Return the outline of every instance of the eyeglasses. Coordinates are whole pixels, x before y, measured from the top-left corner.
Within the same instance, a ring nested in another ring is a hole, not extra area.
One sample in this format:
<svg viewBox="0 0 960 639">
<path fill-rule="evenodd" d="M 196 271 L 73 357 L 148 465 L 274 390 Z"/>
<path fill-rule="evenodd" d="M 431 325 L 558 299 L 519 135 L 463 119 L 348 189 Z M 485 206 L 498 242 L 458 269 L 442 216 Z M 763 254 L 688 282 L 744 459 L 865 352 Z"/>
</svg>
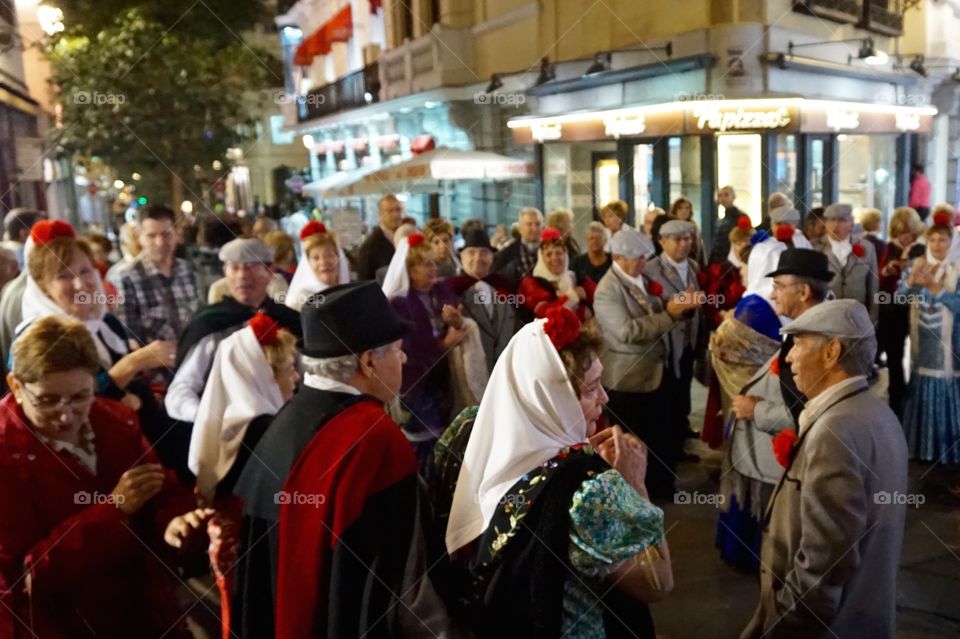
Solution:
<svg viewBox="0 0 960 639">
<path fill-rule="evenodd" d="M 83 409 L 96 397 L 92 390 L 86 391 L 70 396 L 47 395 L 37 396 L 27 389 L 26 384 L 21 381 L 20 385 L 25 395 L 36 410 L 45 413 L 55 413 L 62 412 L 67 408 L 76 411 Z"/>
</svg>

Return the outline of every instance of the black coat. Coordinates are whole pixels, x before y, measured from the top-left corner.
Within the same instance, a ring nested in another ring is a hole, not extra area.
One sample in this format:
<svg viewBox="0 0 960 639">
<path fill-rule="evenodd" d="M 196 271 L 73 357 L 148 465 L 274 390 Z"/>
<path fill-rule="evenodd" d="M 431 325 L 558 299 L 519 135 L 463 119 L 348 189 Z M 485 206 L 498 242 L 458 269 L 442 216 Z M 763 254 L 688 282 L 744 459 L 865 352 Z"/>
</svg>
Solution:
<svg viewBox="0 0 960 639">
<path fill-rule="evenodd" d="M 377 270 L 389 264 L 395 252 L 395 248 L 391 239 L 387 238 L 381 227 L 377 226 L 370 233 L 361 245 L 357 256 L 356 269 L 358 279 L 365 280 L 371 280 L 375 278 Z"/>
</svg>

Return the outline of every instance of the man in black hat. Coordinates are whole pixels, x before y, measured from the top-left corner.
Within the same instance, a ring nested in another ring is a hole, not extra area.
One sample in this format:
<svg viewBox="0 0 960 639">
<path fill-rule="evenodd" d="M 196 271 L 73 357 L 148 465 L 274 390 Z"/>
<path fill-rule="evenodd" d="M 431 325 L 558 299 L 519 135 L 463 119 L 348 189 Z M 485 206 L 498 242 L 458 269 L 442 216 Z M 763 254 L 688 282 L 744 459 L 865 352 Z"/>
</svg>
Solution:
<svg viewBox="0 0 960 639">
<path fill-rule="evenodd" d="M 308 299 L 302 309 L 303 335 L 300 347 L 306 372 L 303 385 L 281 410 L 256 447 L 234 490 L 245 502 L 238 557 L 232 633 L 245 639 L 312 637 L 323 636 L 330 639 L 366 637 L 448 636 L 450 621 L 433 585 L 435 557 L 429 556 L 429 512 L 418 483 L 416 458 L 408 441 L 383 407 L 399 393 L 405 356 L 400 342 L 411 327 L 395 315 L 380 288 L 370 281 L 335 286 Z"/>
<path fill-rule="evenodd" d="M 781 253 L 777 269 L 766 276 L 773 278 L 773 292 L 771 298 L 775 305 L 777 314 L 783 318 L 795 319 L 807 310 L 825 300 L 829 291 L 829 284 L 833 277 L 826 256 L 814 249 L 792 248 Z M 806 399 L 797 389 L 786 357 L 793 345 L 793 336 L 787 336 L 776 357 L 777 365 L 773 367 L 779 378 L 775 385 L 781 391 L 776 396 L 767 398 L 745 394 L 762 376 L 771 374 L 772 360 L 759 370 L 741 394 L 733 398 L 732 410 L 737 417 L 743 419 L 753 419 L 757 414 L 757 404 L 762 401 L 773 402 L 776 406 L 769 405 L 761 407 L 761 414 L 772 413 L 777 416 L 782 416 L 784 411 L 792 417 L 792 423 L 796 423 Z"/>
<path fill-rule="evenodd" d="M 491 271 L 496 250 L 491 244 L 485 228 L 470 228 L 463 232 L 464 244 L 459 253 L 463 274 L 449 279 L 453 287 L 462 300 L 464 316 L 472 318 L 479 326 L 481 343 L 484 351 L 488 373 L 492 372 L 495 362 L 519 327 L 516 309 L 517 301 L 515 290 L 507 278 Z"/>
</svg>

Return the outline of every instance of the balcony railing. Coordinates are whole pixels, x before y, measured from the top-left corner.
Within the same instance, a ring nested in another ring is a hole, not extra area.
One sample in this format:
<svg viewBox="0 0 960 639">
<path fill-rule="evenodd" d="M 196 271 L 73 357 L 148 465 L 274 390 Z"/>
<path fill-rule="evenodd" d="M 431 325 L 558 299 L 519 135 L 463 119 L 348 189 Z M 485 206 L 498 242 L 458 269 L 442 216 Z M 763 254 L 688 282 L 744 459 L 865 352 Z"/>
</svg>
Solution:
<svg viewBox="0 0 960 639">
<path fill-rule="evenodd" d="M 883 3 L 873 2 L 869 0 L 865 0 L 863 8 L 863 17 L 860 26 L 865 29 L 886 35 L 893 36 L 898 36 L 902 35 L 903 29 L 903 18 L 902 14 L 889 10 Z"/>
<path fill-rule="evenodd" d="M 374 63 L 341 78 L 336 81 L 316 88 L 297 98 L 297 113 L 298 121 L 303 122 L 339 112 L 357 108 L 380 101 L 380 84 L 378 63 Z"/>
<path fill-rule="evenodd" d="M 863 11 L 861 3 L 856 0 L 795 0 L 793 5 L 794 11 L 811 15 L 836 22 L 853 24 L 861 20 Z"/>
</svg>

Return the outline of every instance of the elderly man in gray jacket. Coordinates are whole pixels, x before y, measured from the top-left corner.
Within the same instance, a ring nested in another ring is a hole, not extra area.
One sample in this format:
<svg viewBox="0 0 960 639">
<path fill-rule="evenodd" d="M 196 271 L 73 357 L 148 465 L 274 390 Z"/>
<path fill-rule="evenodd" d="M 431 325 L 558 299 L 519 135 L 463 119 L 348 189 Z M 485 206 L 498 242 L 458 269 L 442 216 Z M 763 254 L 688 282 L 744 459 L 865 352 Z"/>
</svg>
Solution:
<svg viewBox="0 0 960 639">
<path fill-rule="evenodd" d="M 662 291 L 643 274 L 648 259 L 655 254 L 651 239 L 625 226 L 610 241 L 614 264 L 601 279 L 594 294 L 594 312 L 603 334 L 604 344 L 600 354 L 603 367 L 603 384 L 609 395 L 608 412 L 613 423 L 618 423 L 636 434 L 648 445 L 649 454 L 647 484 L 650 494 L 657 497 L 673 496 L 675 462 L 671 454 L 670 430 L 664 426 L 669 422 L 671 401 L 666 395 L 664 384 L 668 352 L 665 337 L 678 320 L 690 309 L 696 308 L 696 301 L 675 296 L 661 299 Z"/>
<path fill-rule="evenodd" d="M 828 258 L 831 270 L 836 274 L 830 286 L 837 299 L 852 299 L 858 301 L 865 306 L 875 326 L 878 318 L 878 306 L 875 297 L 879 289 L 878 264 L 878 257 L 871 242 L 854 239 L 852 235 L 853 225 L 852 208 L 850 204 L 835 203 L 826 208 L 823 215 L 827 232 L 814 244 L 814 248 L 824 253 Z"/>
<path fill-rule="evenodd" d="M 892 639 L 895 635 L 896 580 L 904 530 L 907 481 L 907 449 L 901 426 L 888 406 L 869 392 L 866 378 L 877 351 L 875 332 L 866 309 L 856 300 L 835 300 L 818 305 L 781 330 L 796 339 L 788 357 L 799 390 L 808 398 L 799 420 L 797 440 L 783 451 L 784 472 L 767 508 L 761 555 L 761 601 L 740 639 L 844 638 Z"/>
</svg>

